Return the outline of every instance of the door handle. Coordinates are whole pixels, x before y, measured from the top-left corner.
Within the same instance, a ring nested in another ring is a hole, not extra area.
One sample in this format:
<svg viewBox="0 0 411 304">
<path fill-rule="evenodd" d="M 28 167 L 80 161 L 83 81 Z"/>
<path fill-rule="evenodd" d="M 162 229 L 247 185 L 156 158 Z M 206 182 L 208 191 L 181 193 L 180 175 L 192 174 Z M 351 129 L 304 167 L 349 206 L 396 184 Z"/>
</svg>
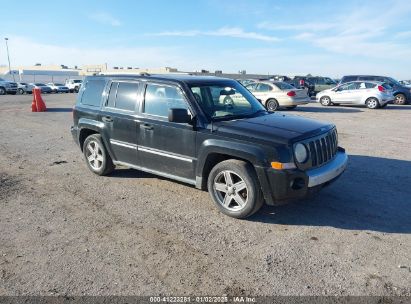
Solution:
<svg viewBox="0 0 411 304">
<path fill-rule="evenodd" d="M 145 129 L 146 130 L 153 130 L 153 126 L 151 124 L 143 123 L 145 124 L 141 124 L 140 127 L 141 128 Z"/>
<path fill-rule="evenodd" d="M 109 116 L 103 116 L 102 119 L 104 122 L 113 122 L 113 119 Z"/>
</svg>

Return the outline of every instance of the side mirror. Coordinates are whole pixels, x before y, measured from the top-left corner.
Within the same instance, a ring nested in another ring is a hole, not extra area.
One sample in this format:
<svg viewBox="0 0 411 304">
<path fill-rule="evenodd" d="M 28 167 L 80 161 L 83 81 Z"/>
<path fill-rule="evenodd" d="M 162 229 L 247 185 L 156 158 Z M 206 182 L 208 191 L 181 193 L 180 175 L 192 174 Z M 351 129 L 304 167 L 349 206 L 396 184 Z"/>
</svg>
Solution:
<svg viewBox="0 0 411 304">
<path fill-rule="evenodd" d="M 188 114 L 188 110 L 187 109 L 177 108 L 170 108 L 168 114 L 168 118 L 169 122 L 182 123 L 190 123 L 192 119 L 191 120 L 191 116 Z"/>
</svg>

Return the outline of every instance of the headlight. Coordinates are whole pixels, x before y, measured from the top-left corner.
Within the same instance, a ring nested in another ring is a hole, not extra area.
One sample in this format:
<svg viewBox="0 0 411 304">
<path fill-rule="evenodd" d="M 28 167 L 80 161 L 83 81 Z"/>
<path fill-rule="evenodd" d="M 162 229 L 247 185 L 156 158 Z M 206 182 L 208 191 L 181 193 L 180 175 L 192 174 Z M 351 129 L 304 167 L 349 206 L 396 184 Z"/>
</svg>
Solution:
<svg viewBox="0 0 411 304">
<path fill-rule="evenodd" d="M 308 152 L 306 146 L 303 144 L 299 143 L 295 145 L 294 150 L 295 160 L 296 158 L 297 162 L 302 163 L 306 162 L 308 158 Z"/>
</svg>

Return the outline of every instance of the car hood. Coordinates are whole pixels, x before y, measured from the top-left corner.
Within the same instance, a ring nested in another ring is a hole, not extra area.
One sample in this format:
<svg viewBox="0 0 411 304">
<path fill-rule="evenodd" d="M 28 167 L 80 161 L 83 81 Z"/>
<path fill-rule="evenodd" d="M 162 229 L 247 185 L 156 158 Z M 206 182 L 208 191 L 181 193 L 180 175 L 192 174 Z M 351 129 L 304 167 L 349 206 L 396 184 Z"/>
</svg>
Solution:
<svg viewBox="0 0 411 304">
<path fill-rule="evenodd" d="M 216 131 L 224 135 L 230 136 L 235 135 L 243 139 L 245 138 L 254 139 L 271 142 L 289 143 L 316 136 L 325 132 L 333 128 L 333 124 L 323 122 L 305 118 L 295 115 L 288 115 L 277 113 L 272 113 L 272 114 L 249 118 L 235 120 L 215 122 L 213 128 Z"/>
</svg>

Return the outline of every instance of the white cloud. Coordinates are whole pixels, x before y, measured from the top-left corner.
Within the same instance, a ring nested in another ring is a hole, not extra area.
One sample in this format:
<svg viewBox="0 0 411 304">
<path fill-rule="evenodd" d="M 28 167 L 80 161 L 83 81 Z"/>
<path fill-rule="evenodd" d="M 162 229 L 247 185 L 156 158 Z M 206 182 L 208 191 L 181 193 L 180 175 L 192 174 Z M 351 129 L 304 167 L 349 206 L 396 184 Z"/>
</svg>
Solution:
<svg viewBox="0 0 411 304">
<path fill-rule="evenodd" d="M 269 42 L 277 42 L 281 40 L 276 37 L 266 35 L 254 32 L 247 32 L 240 28 L 234 27 L 224 27 L 213 31 L 200 31 L 196 30 L 178 31 L 168 31 L 156 33 L 148 34 L 146 35 L 153 36 L 174 36 L 185 37 L 204 36 L 227 37 L 258 40 Z"/>
<path fill-rule="evenodd" d="M 398 25 L 398 22 L 407 16 L 411 10 L 411 3 L 392 0 L 385 4 L 384 18 L 375 18 L 375 16 L 381 13 L 381 6 L 371 6 L 367 3 L 357 6 L 355 10 L 345 11 L 339 11 L 334 15 L 330 15 L 322 19 L 322 22 L 306 23 L 277 24 L 268 22 L 259 23 L 258 27 L 274 31 L 285 30 L 291 32 L 290 36 L 294 39 L 305 42 L 314 46 L 330 52 L 337 53 L 341 56 L 348 55 L 358 55 L 364 57 L 382 58 L 411 57 L 411 48 L 409 44 L 396 42 L 393 42 L 393 38 L 406 38 L 411 37 L 411 31 L 402 32 L 395 35 L 393 28 Z"/>
<path fill-rule="evenodd" d="M 330 23 L 324 22 L 326 23 L 316 22 L 303 23 L 291 24 L 278 24 L 270 22 L 262 22 L 257 25 L 258 28 L 262 29 L 278 31 L 286 30 L 305 31 L 313 31 L 326 30 L 331 29 L 337 27 L 337 23 L 329 22 Z"/>
<path fill-rule="evenodd" d="M 98 12 L 89 16 L 89 20 L 90 19 L 97 22 L 102 24 L 109 25 L 116 27 L 121 26 L 122 24 L 120 21 L 108 13 L 104 12 Z"/>
</svg>

